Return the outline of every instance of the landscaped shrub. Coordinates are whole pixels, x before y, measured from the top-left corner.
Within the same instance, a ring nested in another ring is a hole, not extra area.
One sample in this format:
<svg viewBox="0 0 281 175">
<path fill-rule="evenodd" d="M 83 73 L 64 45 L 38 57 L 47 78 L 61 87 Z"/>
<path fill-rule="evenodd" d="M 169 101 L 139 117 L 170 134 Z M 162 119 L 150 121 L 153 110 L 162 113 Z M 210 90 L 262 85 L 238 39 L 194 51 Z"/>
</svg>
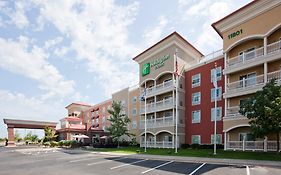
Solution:
<svg viewBox="0 0 281 175">
<path fill-rule="evenodd" d="M 70 140 L 65 140 L 63 143 L 65 144 L 63 145 L 67 147 L 70 146 L 71 142 Z"/>
<path fill-rule="evenodd" d="M 47 147 L 50 147 L 51 146 L 50 142 L 43 142 L 43 145 Z"/>
<path fill-rule="evenodd" d="M 65 142 L 65 140 L 62 140 L 58 142 L 58 146 L 61 147 L 63 147 Z"/>
<path fill-rule="evenodd" d="M 51 141 L 50 144 L 51 147 L 55 147 L 58 146 L 58 142 L 54 141 Z"/>
<path fill-rule="evenodd" d="M 70 147 L 72 148 L 76 148 L 80 145 L 79 144 L 76 140 L 71 140 L 70 143 Z"/>
</svg>

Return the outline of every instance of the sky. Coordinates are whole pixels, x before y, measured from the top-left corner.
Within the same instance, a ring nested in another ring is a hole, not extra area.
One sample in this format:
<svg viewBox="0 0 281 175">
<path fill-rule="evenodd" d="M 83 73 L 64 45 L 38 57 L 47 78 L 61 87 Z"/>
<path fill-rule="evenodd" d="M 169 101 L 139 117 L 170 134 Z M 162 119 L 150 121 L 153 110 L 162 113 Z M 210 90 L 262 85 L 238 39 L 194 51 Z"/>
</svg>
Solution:
<svg viewBox="0 0 281 175">
<path fill-rule="evenodd" d="M 250 0 L 131 0 L 46 0 L 0 0 L 0 112 L 0 137 L 7 137 L 6 127 L 3 122 L 3 118 L 20 119 L 57 122 L 67 114 L 65 106 L 73 102 L 85 102 L 93 105 L 111 98 L 112 93 L 121 89 L 138 84 L 138 64 L 131 59 L 175 30 L 205 55 L 222 48 L 222 40 L 210 25 L 237 9 L 250 2 Z"/>
</svg>

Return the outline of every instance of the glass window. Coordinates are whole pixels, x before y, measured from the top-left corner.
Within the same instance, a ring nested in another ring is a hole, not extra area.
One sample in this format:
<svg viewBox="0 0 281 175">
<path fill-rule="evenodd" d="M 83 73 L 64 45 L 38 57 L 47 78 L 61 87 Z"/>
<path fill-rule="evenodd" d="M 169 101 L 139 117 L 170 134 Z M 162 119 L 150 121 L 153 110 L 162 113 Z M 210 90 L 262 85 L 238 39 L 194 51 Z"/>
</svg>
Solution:
<svg viewBox="0 0 281 175">
<path fill-rule="evenodd" d="M 192 78 L 192 87 L 195 87 L 200 86 L 201 76 L 200 72 L 199 74 L 193 75 Z"/>
<path fill-rule="evenodd" d="M 135 96 L 133 96 L 132 101 L 133 104 L 135 104 L 137 100 L 137 97 Z"/>
<path fill-rule="evenodd" d="M 242 140 L 249 141 L 254 141 L 254 138 L 252 134 L 250 133 L 239 133 L 239 137 L 240 141 L 244 141 Z"/>
<path fill-rule="evenodd" d="M 201 144 L 201 140 L 200 135 L 192 135 L 192 144 Z"/>
<path fill-rule="evenodd" d="M 192 105 L 196 105 L 200 104 L 201 98 L 201 93 L 199 92 L 195 92 L 197 93 L 193 93 L 192 96 Z"/>
<path fill-rule="evenodd" d="M 199 110 L 195 111 L 192 111 L 192 123 L 200 123 L 201 117 L 201 111 Z"/>
<path fill-rule="evenodd" d="M 135 129 L 137 128 L 137 121 L 135 119 L 132 123 L 132 128 Z"/>
<path fill-rule="evenodd" d="M 214 76 L 216 71 L 217 75 L 216 74 L 217 78 L 217 81 L 221 80 L 222 76 L 222 68 L 221 67 L 217 67 L 217 69 L 215 69 L 215 68 L 211 70 L 211 82 L 213 82 L 213 81 L 215 77 Z"/>
<path fill-rule="evenodd" d="M 99 122 L 99 118 L 96 118 L 96 124 L 100 123 Z"/>
<path fill-rule="evenodd" d="M 216 143 L 218 144 L 222 144 L 222 135 L 221 134 L 217 134 L 216 137 Z M 212 133 L 211 138 L 211 144 L 214 144 L 214 136 Z"/>
<path fill-rule="evenodd" d="M 132 112 L 133 116 L 136 116 L 137 112 L 137 109 L 135 108 L 133 108 Z"/>
<path fill-rule="evenodd" d="M 102 117 L 102 123 L 105 123 L 105 117 L 106 116 Z"/>
<path fill-rule="evenodd" d="M 218 87 L 217 90 L 217 100 L 221 100 L 222 92 L 222 87 Z M 211 91 L 211 101 L 214 101 L 215 99 L 215 93 L 216 95 L 215 90 L 215 88 L 212 88 Z"/>
<path fill-rule="evenodd" d="M 221 120 L 222 114 L 222 107 L 217 107 L 217 116 L 216 120 L 219 121 Z M 215 117 L 215 108 L 212 108 L 211 111 L 211 121 L 214 121 L 215 119 L 214 115 Z"/>
</svg>

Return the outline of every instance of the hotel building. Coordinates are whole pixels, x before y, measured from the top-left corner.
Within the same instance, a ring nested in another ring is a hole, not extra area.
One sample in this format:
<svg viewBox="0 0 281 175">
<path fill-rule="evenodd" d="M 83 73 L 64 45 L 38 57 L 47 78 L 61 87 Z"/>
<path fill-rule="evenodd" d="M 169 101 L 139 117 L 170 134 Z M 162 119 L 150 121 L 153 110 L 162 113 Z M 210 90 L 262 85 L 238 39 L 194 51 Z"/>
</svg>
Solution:
<svg viewBox="0 0 281 175">
<path fill-rule="evenodd" d="M 267 138 L 257 139 L 254 143 L 249 125 L 249 121 L 246 117 L 239 114 L 239 105 L 246 99 L 252 96 L 257 90 L 261 90 L 264 85 L 270 80 L 275 77 L 280 84 L 281 56 L 281 0 L 257 0 L 250 3 L 211 25 L 216 30 L 223 40 L 223 46 L 225 67 L 224 71 L 225 79 L 225 92 L 223 95 L 225 103 L 225 116 L 223 119 L 223 131 L 225 134 L 225 149 L 241 149 L 245 150 L 260 149 L 269 149 L 276 148 L 276 136 L 268 134 Z M 269 148 L 265 148 L 264 140 L 267 144 Z"/>
<path fill-rule="evenodd" d="M 62 126 L 61 132 L 67 139 L 72 138 L 65 133 L 72 134 L 85 130 L 92 139 L 94 131 L 100 135 L 106 134 L 105 129 L 110 123 L 106 122 L 108 117 L 107 110 L 113 101 L 120 101 L 123 107 L 124 113 L 129 116 L 131 122 L 128 126 L 129 131 L 134 134 L 141 147 L 147 146 L 157 148 L 174 148 L 184 144 L 212 144 L 214 140 L 214 119 L 217 119 L 217 144 L 224 144 L 225 149 L 256 150 L 276 150 L 276 136 L 270 134 L 265 138 L 253 140 L 249 125 L 249 121 L 246 117 L 239 114 L 239 105 L 259 90 L 270 80 L 275 77 L 281 83 L 281 0 L 255 0 L 211 25 L 223 39 L 223 49 L 205 56 L 175 31 L 132 59 L 139 64 L 139 84 L 135 87 L 126 88 L 112 94 L 112 99 L 93 106 L 72 104 L 67 107 L 69 116 L 61 120 Z M 180 75 L 178 85 L 176 83 L 175 74 L 176 64 Z M 213 83 L 214 77 L 217 77 L 218 90 L 216 94 Z M 215 116 L 214 99 L 217 94 L 217 116 Z M 138 100 L 145 93 L 145 101 Z M 146 133 L 145 130 L 145 117 L 146 119 Z"/>
</svg>

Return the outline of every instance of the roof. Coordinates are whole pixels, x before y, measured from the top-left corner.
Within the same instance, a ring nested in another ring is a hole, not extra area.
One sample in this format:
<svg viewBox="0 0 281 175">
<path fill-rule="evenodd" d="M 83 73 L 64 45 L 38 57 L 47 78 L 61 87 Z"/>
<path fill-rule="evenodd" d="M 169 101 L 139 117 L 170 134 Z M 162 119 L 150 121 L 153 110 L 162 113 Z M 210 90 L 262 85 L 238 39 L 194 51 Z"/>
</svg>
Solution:
<svg viewBox="0 0 281 175">
<path fill-rule="evenodd" d="M 146 52 L 150 50 L 159 44 L 166 40 L 174 35 L 175 35 L 181 39 L 188 45 L 189 45 L 196 51 L 201 55 L 203 56 L 203 54 L 191 44 L 178 33 L 175 31 L 174 32 L 164 38 L 155 44 L 145 50 L 133 58 L 133 60 L 135 60 Z"/>
<path fill-rule="evenodd" d="M 85 103 L 79 102 L 76 102 L 72 103 L 65 107 L 66 108 L 67 108 L 72 105 L 77 105 L 82 106 L 91 107 L 92 105 Z"/>
<path fill-rule="evenodd" d="M 220 36 L 222 38 L 223 38 L 222 35 L 215 26 L 217 24 L 230 17 L 234 15 L 244 9 L 261 0 L 254 0 L 249 3 L 238 9 L 226 16 L 219 20 L 215 22 L 211 25 L 214 29 Z"/>
</svg>

